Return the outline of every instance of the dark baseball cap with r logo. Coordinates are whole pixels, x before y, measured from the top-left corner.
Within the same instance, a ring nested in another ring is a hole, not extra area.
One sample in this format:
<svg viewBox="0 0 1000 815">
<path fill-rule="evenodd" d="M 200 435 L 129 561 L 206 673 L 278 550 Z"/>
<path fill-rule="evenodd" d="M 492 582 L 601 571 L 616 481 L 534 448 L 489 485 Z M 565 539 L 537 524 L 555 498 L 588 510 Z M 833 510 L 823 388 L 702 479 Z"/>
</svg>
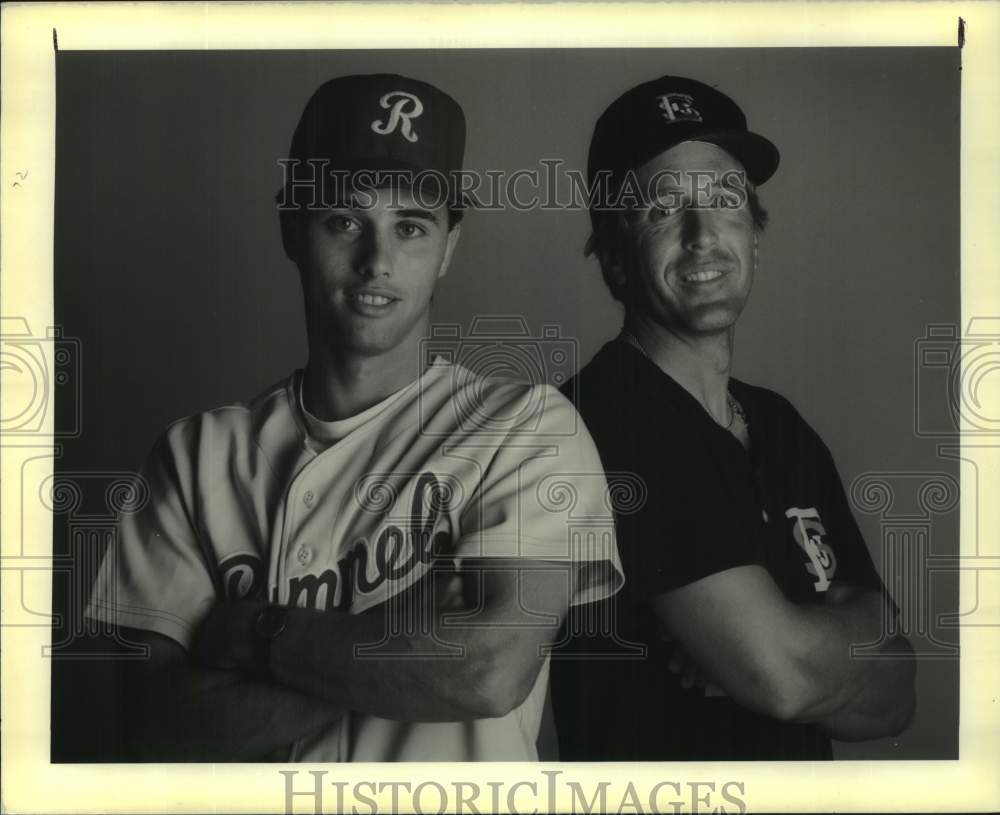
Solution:
<svg viewBox="0 0 1000 815">
<path fill-rule="evenodd" d="M 751 182 L 759 186 L 772 176 L 779 164 L 779 151 L 768 139 L 749 131 L 745 115 L 736 103 L 723 93 L 701 82 L 681 77 L 664 76 L 632 88 L 613 102 L 598 119 L 592 137 L 588 159 L 588 180 L 592 186 L 599 172 L 606 171 L 611 174 L 611 189 L 615 189 L 629 170 L 634 170 L 664 151 L 683 142 L 695 140 L 715 144 L 728 152 L 743 165 Z"/>
<path fill-rule="evenodd" d="M 285 186 L 277 196 L 300 191 L 301 185 L 313 176 L 314 172 L 307 162 L 322 163 L 326 172 L 383 174 L 403 171 L 409 178 L 432 175 L 447 180 L 450 189 L 454 174 L 462 169 L 466 128 L 463 109 L 452 97 L 429 83 L 395 74 L 369 74 L 338 77 L 327 81 L 316 90 L 307 103 L 293 135 L 289 152 Z M 286 201 L 301 197 L 289 194 Z M 289 188 L 293 178 L 295 190 Z"/>
</svg>

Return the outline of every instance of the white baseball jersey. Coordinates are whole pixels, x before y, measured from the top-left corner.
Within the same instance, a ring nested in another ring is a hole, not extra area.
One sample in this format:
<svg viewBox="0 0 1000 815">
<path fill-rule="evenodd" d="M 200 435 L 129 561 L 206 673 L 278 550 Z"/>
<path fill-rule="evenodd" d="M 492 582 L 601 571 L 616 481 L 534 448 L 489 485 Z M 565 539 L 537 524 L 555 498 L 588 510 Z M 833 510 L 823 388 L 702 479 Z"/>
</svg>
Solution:
<svg viewBox="0 0 1000 815">
<path fill-rule="evenodd" d="M 573 406 L 553 388 L 487 381 L 459 366 L 435 362 L 421 378 L 358 417 L 335 423 L 320 422 L 302 410 L 299 371 L 248 403 L 226 406 L 173 423 L 153 449 L 143 470 L 151 498 L 141 510 L 121 517 L 117 542 L 102 566 L 87 613 L 94 618 L 167 635 L 187 648 L 198 625 L 218 599 L 265 595 L 276 603 L 360 613 L 409 587 L 429 571 L 430 553 L 451 555 L 459 566 L 464 557 L 519 557 L 576 564 L 573 604 L 597 600 L 616 592 L 623 582 L 605 477 L 595 446 Z M 324 732 L 290 746 L 290 761 L 443 761 L 534 760 L 548 676 L 547 660 L 525 702 L 504 717 L 460 722 L 424 723 L 393 721 L 353 711 Z"/>
</svg>

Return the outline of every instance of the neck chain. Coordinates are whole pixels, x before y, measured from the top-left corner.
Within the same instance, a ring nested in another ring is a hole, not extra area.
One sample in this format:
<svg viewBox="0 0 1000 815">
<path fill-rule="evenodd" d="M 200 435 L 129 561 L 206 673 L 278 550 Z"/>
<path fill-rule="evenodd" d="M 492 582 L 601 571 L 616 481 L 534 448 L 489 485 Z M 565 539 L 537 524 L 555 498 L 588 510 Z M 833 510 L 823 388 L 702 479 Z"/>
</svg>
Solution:
<svg viewBox="0 0 1000 815">
<path fill-rule="evenodd" d="M 749 429 L 749 423 L 745 412 L 740 404 L 727 390 L 727 403 L 729 410 L 729 418 L 727 422 L 723 423 L 712 417 L 717 423 L 726 430 L 731 430 L 736 417 L 739 416 L 745 427 Z M 620 338 L 636 348 L 642 355 L 655 364 L 651 357 L 636 336 L 630 331 L 623 328 L 620 334 Z"/>
</svg>

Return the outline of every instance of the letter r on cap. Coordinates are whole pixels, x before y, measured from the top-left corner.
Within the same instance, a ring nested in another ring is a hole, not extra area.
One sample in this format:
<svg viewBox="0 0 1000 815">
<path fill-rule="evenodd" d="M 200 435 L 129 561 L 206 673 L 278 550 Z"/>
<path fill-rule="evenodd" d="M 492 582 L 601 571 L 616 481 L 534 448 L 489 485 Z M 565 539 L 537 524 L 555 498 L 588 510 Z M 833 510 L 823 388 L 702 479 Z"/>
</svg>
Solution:
<svg viewBox="0 0 1000 815">
<path fill-rule="evenodd" d="M 389 116 L 386 122 L 376 119 L 371 124 L 372 131 L 381 135 L 392 134 L 401 123 L 400 129 L 402 136 L 412 143 L 418 140 L 417 134 L 413 132 L 411 122 L 423 113 L 423 105 L 419 98 L 412 94 L 400 90 L 383 95 L 379 101 L 380 105 L 389 111 Z"/>
</svg>

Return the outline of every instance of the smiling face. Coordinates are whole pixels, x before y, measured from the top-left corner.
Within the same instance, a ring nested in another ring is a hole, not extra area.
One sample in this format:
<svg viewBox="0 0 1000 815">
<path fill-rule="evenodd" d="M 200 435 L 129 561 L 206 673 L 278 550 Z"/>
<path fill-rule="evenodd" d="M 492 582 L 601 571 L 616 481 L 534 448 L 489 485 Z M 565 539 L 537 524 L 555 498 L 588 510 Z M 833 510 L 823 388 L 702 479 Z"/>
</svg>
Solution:
<svg viewBox="0 0 1000 815">
<path fill-rule="evenodd" d="M 303 213 L 291 241 L 285 241 L 301 272 L 311 344 L 320 343 L 328 353 L 362 356 L 376 356 L 393 352 L 417 354 L 417 345 L 427 330 L 432 296 L 438 279 L 446 273 L 460 230 L 458 226 L 450 228 L 447 208 L 428 209 L 420 205 L 410 191 L 381 189 L 354 196 L 351 206 Z"/>
<path fill-rule="evenodd" d="M 741 313 L 753 282 L 756 246 L 754 225 L 742 183 L 743 166 L 722 148 L 703 142 L 684 142 L 658 155 L 638 169 L 636 176 L 642 190 L 653 190 L 656 194 L 626 214 L 627 228 L 614 261 L 626 281 L 625 295 L 628 310 L 636 317 L 680 336 L 697 337 L 729 331 Z"/>
</svg>

